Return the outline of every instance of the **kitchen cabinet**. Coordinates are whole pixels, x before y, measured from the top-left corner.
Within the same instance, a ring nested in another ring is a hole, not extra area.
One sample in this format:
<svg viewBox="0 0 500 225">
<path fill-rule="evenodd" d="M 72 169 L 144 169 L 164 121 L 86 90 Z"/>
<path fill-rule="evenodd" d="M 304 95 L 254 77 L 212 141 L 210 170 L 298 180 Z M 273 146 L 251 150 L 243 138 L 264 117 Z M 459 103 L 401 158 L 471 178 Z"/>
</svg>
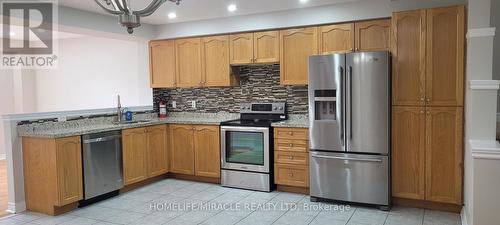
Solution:
<svg viewBox="0 0 500 225">
<path fill-rule="evenodd" d="M 263 32 L 254 32 L 254 62 L 257 63 L 279 63 L 280 59 L 279 31 L 267 31 Z"/>
<path fill-rule="evenodd" d="M 319 54 L 332 54 L 339 53 L 354 52 L 354 42 L 355 36 L 354 23 L 347 23 L 345 24 L 338 24 L 322 26 L 319 27 Z"/>
<path fill-rule="evenodd" d="M 391 23 L 391 19 L 383 19 L 381 20 L 374 20 L 358 22 L 354 22 L 355 32 L 355 51 L 390 51 L 390 37 Z"/>
<path fill-rule="evenodd" d="M 151 88 L 172 88 L 176 86 L 176 80 L 175 76 L 176 74 L 175 67 L 176 69 L 175 60 L 175 46 L 173 40 L 168 40 L 164 41 L 152 41 L 149 43 L 150 65 L 150 84 Z"/>
<path fill-rule="evenodd" d="M 147 147 L 148 169 L 147 171 L 148 177 L 152 177 L 167 173 L 169 168 L 168 155 L 168 130 L 166 125 L 160 125 L 156 126 L 146 127 L 147 137 Z"/>
<path fill-rule="evenodd" d="M 201 42 L 201 38 L 187 38 L 185 39 L 179 39 L 175 40 L 176 67 L 176 83 L 177 87 L 196 87 L 202 85 L 202 63 Z"/>
<path fill-rule="evenodd" d="M 279 62 L 279 31 L 265 31 L 263 32 L 247 33 L 230 35 L 230 59 L 232 65 L 251 64 L 260 63 L 275 63 Z"/>
<path fill-rule="evenodd" d="M 254 48 L 253 37 L 254 39 L 253 33 L 243 33 L 239 34 L 230 34 L 230 63 L 233 65 L 245 64 L 249 64 L 253 63 L 254 56 L 253 55 L 253 46 Z"/>
<path fill-rule="evenodd" d="M 195 162 L 195 175 L 200 176 L 209 177 L 213 177 L 217 178 L 220 177 L 220 137 L 220 130 L 218 126 L 195 126 L 194 135 Z"/>
<path fill-rule="evenodd" d="M 218 126 L 198 125 L 171 125 L 171 172 L 175 173 L 208 177 L 220 178 L 220 134 Z"/>
<path fill-rule="evenodd" d="M 426 107 L 394 106 L 393 110 L 392 133 L 392 191 L 394 197 L 460 205 L 462 201 L 463 147 L 463 107 Z"/>
<path fill-rule="evenodd" d="M 464 65 L 465 31 L 464 6 L 452 6 L 454 7 L 436 8 L 426 10 L 426 20 L 427 24 L 426 31 L 426 75 L 425 80 L 426 100 L 430 106 L 463 106 L 464 92 Z"/>
<path fill-rule="evenodd" d="M 128 185 L 144 180 L 148 178 L 148 163 L 147 148 L 148 144 L 146 129 L 147 128 L 141 127 L 142 128 L 126 129 L 122 131 L 122 147 L 123 169 L 123 173 L 124 185 Z"/>
<path fill-rule="evenodd" d="M 194 143 L 193 141 L 194 137 L 193 126 L 189 125 L 170 125 L 171 137 L 171 155 L 170 160 L 171 169 L 170 167 L 171 172 L 183 174 L 194 175 Z"/>
<path fill-rule="evenodd" d="M 462 204 L 462 185 L 463 163 L 463 111 L 462 107 L 428 107 L 426 114 L 426 154 L 426 165 L 425 169 L 426 175 L 426 200 L 445 203 L 450 203 L 460 205 Z"/>
<path fill-rule="evenodd" d="M 444 8 L 426 9 L 394 13 L 392 22 L 393 74 L 393 105 L 421 106 L 425 105 L 434 106 L 463 106 L 464 58 L 465 23 L 464 14 L 464 6 L 453 6 Z"/>
<path fill-rule="evenodd" d="M 206 87 L 223 86 L 235 86 L 239 84 L 239 80 L 231 74 L 229 59 L 229 37 L 226 35 L 222 36 L 218 36 L 202 37 L 202 86 Z"/>
<path fill-rule="evenodd" d="M 317 44 L 318 46 L 317 37 L 317 27 L 308 27 L 306 28 L 302 28 L 282 30 L 280 32 L 280 81 L 281 85 L 307 85 L 308 81 L 308 66 L 309 56 L 318 54 Z"/>
<path fill-rule="evenodd" d="M 300 128 L 274 128 L 274 156 L 275 160 L 274 165 L 274 178 L 276 184 L 296 187 L 307 188 L 309 187 L 309 164 L 308 141 L 308 129 Z"/>
<path fill-rule="evenodd" d="M 425 108 L 419 107 L 407 107 L 395 106 L 392 111 L 392 164 L 392 195 L 395 197 L 423 200 L 425 199 L 425 128 L 426 124 L 425 117 Z"/>
<path fill-rule="evenodd" d="M 26 201 L 26 206 L 28 210 L 54 215 L 60 214 L 76 207 L 79 200 L 83 199 L 82 155 L 81 142 L 80 136 L 61 138 L 54 139 L 50 138 L 35 138 L 23 137 L 23 160 L 24 178 Z"/>
<path fill-rule="evenodd" d="M 122 130 L 122 147 L 123 169 L 124 185 L 128 185 L 142 181 L 149 178 L 164 174 L 168 172 L 168 154 L 167 125 L 158 125 L 154 126 L 128 129 Z"/>
<path fill-rule="evenodd" d="M 392 21 L 392 63 L 393 67 L 392 76 L 392 104 L 400 106 L 420 106 L 425 105 L 425 65 L 426 55 L 425 51 L 426 31 L 426 10 L 413 10 L 415 11 L 398 12 L 393 14 Z"/>
</svg>

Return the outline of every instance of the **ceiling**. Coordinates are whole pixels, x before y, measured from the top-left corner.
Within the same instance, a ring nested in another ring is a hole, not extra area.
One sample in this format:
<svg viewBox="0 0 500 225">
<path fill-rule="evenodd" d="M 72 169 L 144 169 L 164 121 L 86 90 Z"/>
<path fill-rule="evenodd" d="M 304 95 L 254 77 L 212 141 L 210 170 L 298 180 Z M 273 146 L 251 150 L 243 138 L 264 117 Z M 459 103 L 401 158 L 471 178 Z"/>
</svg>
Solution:
<svg viewBox="0 0 500 225">
<path fill-rule="evenodd" d="M 300 8 L 310 7 L 334 4 L 357 1 L 361 0 L 310 0 L 306 3 L 302 3 L 298 0 L 182 0 L 181 4 L 178 6 L 173 3 L 169 2 L 164 3 L 154 14 L 148 17 L 142 18 L 143 22 L 151 24 L 160 24 L 202 20 L 224 17 L 247 15 L 289 10 Z M 93 0 L 58 0 L 59 4 L 65 6 L 82 10 L 106 14 Z M 133 10 L 140 10 L 149 4 L 153 0 L 129 0 Z M 234 12 L 228 12 L 226 6 L 230 4 L 236 4 L 238 9 Z M 177 18 L 169 20 L 167 15 L 171 12 L 177 13 Z"/>
</svg>

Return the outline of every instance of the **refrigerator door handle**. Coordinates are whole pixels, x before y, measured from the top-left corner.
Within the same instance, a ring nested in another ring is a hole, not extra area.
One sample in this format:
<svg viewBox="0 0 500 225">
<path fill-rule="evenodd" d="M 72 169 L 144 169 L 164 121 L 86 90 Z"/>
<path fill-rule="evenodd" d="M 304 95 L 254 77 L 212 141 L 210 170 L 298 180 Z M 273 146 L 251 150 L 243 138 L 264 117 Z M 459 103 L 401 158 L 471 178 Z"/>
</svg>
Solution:
<svg viewBox="0 0 500 225">
<path fill-rule="evenodd" d="M 340 76 L 340 82 L 339 87 L 340 91 L 339 92 L 341 96 L 340 97 L 340 105 L 340 110 L 338 110 L 339 114 L 338 118 L 340 122 L 339 130 L 341 146 L 345 149 L 345 142 L 344 144 L 345 136 L 344 130 L 345 124 L 345 118 L 344 109 L 345 111 L 344 88 L 345 78 L 344 69 L 341 65 L 339 68 Z"/>
<path fill-rule="evenodd" d="M 329 159 L 346 160 L 353 161 L 370 162 L 376 162 L 380 163 L 384 160 L 380 159 L 375 159 L 361 158 L 343 157 L 332 156 L 328 156 L 312 155 L 312 157 L 317 158 Z"/>
<path fill-rule="evenodd" d="M 349 66 L 349 75 L 347 81 L 348 79 L 348 105 L 347 109 L 349 113 L 349 124 L 348 130 L 349 132 L 347 140 L 352 140 L 352 118 L 353 120 L 352 113 L 352 81 L 353 71 L 352 66 Z"/>
</svg>

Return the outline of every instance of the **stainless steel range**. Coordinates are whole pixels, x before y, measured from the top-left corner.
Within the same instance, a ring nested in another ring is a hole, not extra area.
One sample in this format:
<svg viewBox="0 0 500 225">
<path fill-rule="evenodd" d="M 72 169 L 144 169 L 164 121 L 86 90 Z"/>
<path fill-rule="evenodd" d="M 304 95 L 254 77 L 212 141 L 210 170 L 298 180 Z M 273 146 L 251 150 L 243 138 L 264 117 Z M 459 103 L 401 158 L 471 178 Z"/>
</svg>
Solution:
<svg viewBox="0 0 500 225">
<path fill-rule="evenodd" d="M 240 119 L 223 122 L 221 124 L 221 182 L 222 186 L 241 188 L 262 191 L 272 191 L 273 177 L 272 171 L 273 159 L 273 133 L 271 123 L 287 119 L 285 105 L 285 103 L 247 103 L 241 104 L 240 111 Z"/>
</svg>

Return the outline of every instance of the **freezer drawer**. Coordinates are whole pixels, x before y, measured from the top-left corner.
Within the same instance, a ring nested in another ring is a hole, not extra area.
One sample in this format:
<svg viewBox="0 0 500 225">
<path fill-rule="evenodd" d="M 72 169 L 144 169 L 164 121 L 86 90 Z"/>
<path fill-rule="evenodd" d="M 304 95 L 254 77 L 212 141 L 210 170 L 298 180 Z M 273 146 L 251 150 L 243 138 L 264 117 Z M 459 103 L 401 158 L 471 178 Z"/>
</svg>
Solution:
<svg viewBox="0 0 500 225">
<path fill-rule="evenodd" d="M 389 156 L 366 155 L 337 153 L 310 151 L 310 196 L 315 197 L 336 200 L 381 205 L 385 206 L 389 205 Z"/>
</svg>

